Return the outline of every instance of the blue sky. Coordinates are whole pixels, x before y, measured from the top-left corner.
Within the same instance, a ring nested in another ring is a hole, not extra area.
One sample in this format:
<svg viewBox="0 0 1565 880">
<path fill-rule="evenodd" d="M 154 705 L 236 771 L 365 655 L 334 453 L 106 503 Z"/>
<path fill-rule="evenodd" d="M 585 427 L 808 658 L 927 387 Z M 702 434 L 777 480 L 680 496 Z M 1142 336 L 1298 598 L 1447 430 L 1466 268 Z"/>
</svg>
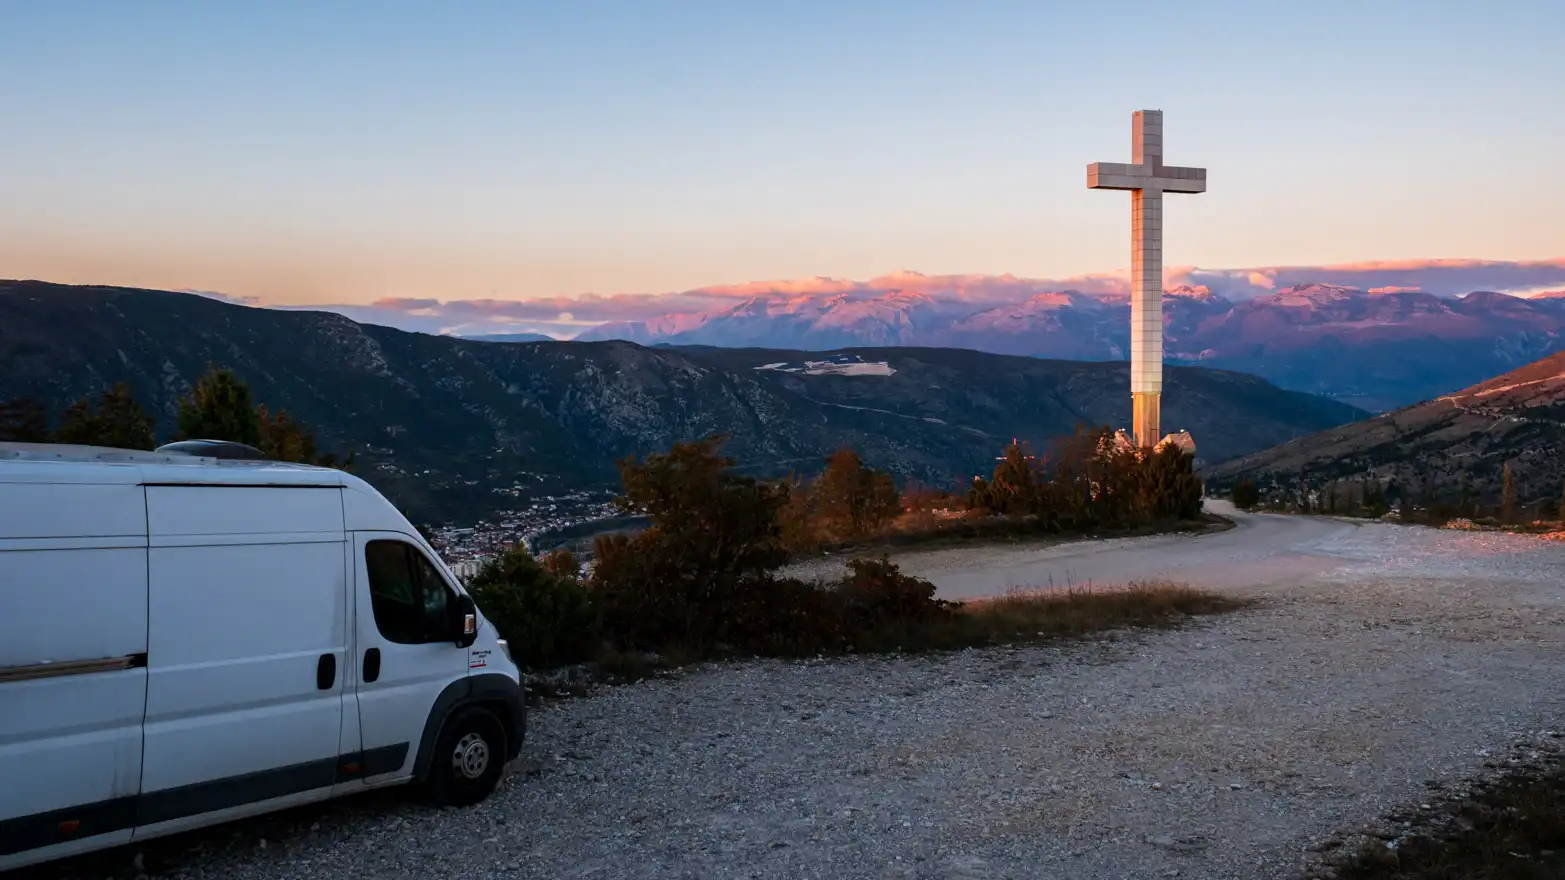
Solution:
<svg viewBox="0 0 1565 880">
<path fill-rule="evenodd" d="M 284 303 L 365 302 L 382 297 L 511 298 L 686 289 L 708 284 L 819 275 L 864 278 L 900 269 L 1056 277 L 1123 269 L 1128 263 L 1128 195 L 1085 190 L 1088 161 L 1129 161 L 1130 111 L 1163 108 L 1167 162 L 1210 168 L 1209 193 L 1168 199 L 1167 264 L 1236 267 L 1444 257 L 1541 260 L 1565 252 L 1565 79 L 1557 55 L 1565 40 L 1565 6 L 1557 2 L 1344 3 L 750 2 L 91 2 L 0 2 L 0 119 L 0 276 L 208 289 Z"/>
</svg>

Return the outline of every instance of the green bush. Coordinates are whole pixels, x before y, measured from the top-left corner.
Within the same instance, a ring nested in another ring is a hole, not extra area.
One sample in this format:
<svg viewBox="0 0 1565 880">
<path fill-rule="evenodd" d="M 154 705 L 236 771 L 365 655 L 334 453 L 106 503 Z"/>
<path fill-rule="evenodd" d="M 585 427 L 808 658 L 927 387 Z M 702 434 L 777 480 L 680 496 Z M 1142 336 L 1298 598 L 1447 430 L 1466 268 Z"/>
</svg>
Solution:
<svg viewBox="0 0 1565 880">
<path fill-rule="evenodd" d="M 556 667 L 593 659 L 600 645 L 600 615 L 592 594 L 579 580 L 554 574 L 519 545 L 487 562 L 466 586 L 469 593 L 488 619 L 495 623 L 502 637 L 509 642 L 512 656 L 519 665 L 534 669 Z M 557 571 L 563 568 L 550 559 L 545 562 Z"/>
</svg>

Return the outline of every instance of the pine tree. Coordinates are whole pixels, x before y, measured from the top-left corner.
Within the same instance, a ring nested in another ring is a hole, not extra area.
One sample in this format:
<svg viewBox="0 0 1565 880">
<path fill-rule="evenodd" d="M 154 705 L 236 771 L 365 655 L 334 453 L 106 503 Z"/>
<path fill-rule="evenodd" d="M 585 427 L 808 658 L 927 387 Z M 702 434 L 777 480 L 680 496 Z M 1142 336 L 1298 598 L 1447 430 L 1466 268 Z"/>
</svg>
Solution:
<svg viewBox="0 0 1565 880">
<path fill-rule="evenodd" d="M 229 369 L 210 366 L 208 372 L 196 383 L 190 395 L 179 403 L 179 438 L 228 441 L 259 447 L 262 441 L 261 422 L 248 385 L 241 380 Z"/>
<path fill-rule="evenodd" d="M 156 446 L 152 420 L 136 399 L 128 383 L 120 382 L 111 387 L 99 400 L 98 415 L 106 435 L 118 448 L 151 450 Z"/>
<path fill-rule="evenodd" d="M 0 442 L 44 443 L 50 440 L 46 410 L 43 403 L 35 398 L 19 398 L 7 401 L 0 401 Z"/>
<path fill-rule="evenodd" d="M 60 443 L 100 446 L 122 449 L 151 450 L 156 446 L 152 420 L 140 405 L 127 383 L 121 382 L 106 390 L 95 403 L 87 397 L 80 398 L 66 410 L 54 439 Z"/>
<path fill-rule="evenodd" d="M 1559 518 L 1563 525 L 1565 522 L 1565 486 L 1562 486 L 1562 495 L 1560 501 Z"/>
<path fill-rule="evenodd" d="M 1004 515 L 1024 515 L 1036 511 L 1039 496 L 1035 468 L 1020 443 L 1014 442 L 1005 449 L 1003 458 L 996 467 L 990 481 L 976 480 L 970 501 L 971 506 Z"/>
</svg>

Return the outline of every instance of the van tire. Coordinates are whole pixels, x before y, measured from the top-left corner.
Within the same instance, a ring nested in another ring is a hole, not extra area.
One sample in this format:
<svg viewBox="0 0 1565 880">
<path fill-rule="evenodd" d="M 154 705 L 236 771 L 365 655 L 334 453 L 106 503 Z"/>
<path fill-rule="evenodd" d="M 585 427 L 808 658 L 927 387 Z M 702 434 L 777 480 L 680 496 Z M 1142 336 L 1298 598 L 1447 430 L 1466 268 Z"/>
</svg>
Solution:
<svg viewBox="0 0 1565 880">
<path fill-rule="evenodd" d="M 431 801 L 442 806 L 467 806 L 483 800 L 497 787 L 506 763 L 507 744 L 504 726 L 495 715 L 483 708 L 469 707 L 457 711 L 446 722 L 436 743 L 426 783 L 426 794 Z"/>
</svg>

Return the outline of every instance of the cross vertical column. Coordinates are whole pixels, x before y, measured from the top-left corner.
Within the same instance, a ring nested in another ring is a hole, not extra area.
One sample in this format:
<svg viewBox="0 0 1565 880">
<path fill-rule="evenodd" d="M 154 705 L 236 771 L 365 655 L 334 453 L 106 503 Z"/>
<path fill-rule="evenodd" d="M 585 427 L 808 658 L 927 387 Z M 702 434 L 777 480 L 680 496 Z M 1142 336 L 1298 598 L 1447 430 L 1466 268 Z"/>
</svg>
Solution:
<svg viewBox="0 0 1565 880">
<path fill-rule="evenodd" d="M 1163 352 L 1161 224 L 1162 220 L 1162 194 L 1153 187 L 1132 192 L 1133 232 L 1131 311 L 1131 388 L 1133 399 L 1135 436 L 1139 447 L 1152 447 L 1161 438 L 1159 421 Z"/>
<path fill-rule="evenodd" d="M 1137 444 L 1145 449 L 1154 445 L 1160 440 L 1160 397 L 1162 382 L 1162 260 L 1161 255 L 1162 193 L 1155 182 L 1150 182 L 1132 193 L 1132 277 L 1131 386 L 1133 401 L 1133 427 Z M 1160 111 L 1138 111 L 1133 115 L 1132 152 L 1134 164 L 1147 168 L 1154 179 L 1162 165 L 1162 115 Z"/>
</svg>

